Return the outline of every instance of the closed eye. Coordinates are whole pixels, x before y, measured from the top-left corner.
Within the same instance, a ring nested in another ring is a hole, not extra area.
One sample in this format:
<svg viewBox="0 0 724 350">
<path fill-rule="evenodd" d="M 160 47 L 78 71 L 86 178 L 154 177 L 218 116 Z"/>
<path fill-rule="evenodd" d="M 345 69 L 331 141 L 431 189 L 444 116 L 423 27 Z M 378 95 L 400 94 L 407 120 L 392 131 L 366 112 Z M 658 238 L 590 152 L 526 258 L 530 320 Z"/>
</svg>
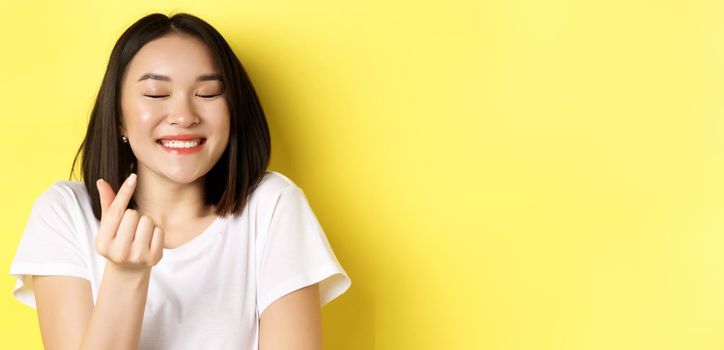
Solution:
<svg viewBox="0 0 724 350">
<path fill-rule="evenodd" d="M 155 98 L 162 98 L 170 96 L 168 95 L 143 95 L 146 97 L 157 99 Z M 198 97 L 205 98 L 212 98 L 222 95 L 220 94 L 216 94 L 214 95 L 197 95 Z"/>
</svg>

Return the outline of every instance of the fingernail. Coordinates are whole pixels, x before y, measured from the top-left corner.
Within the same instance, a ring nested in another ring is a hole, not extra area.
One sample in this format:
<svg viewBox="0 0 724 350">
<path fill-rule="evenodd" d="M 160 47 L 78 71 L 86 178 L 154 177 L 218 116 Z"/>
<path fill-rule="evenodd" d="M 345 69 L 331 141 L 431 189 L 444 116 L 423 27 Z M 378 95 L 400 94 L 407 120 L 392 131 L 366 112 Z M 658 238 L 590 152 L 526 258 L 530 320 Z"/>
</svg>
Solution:
<svg viewBox="0 0 724 350">
<path fill-rule="evenodd" d="M 129 185 L 133 185 L 136 181 L 137 175 L 135 173 L 131 173 L 131 174 L 128 179 L 128 183 Z"/>
<path fill-rule="evenodd" d="M 100 182 L 104 180 L 101 179 L 99 179 L 96 181 L 96 185 L 99 186 Z"/>
</svg>

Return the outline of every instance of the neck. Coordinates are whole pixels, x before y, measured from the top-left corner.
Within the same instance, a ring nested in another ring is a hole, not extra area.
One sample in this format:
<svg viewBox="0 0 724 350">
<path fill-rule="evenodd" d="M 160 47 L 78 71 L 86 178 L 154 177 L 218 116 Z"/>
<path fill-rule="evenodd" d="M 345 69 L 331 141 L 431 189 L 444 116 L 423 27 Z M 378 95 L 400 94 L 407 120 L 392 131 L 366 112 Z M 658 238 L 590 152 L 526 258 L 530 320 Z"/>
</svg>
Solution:
<svg viewBox="0 0 724 350">
<path fill-rule="evenodd" d="M 137 186 L 133 196 L 135 200 L 139 214 L 149 216 L 156 225 L 168 230 L 181 226 L 193 219 L 203 218 L 213 213 L 213 207 L 204 203 L 204 176 L 191 183 L 176 183 L 144 169 L 139 169 Z"/>
</svg>

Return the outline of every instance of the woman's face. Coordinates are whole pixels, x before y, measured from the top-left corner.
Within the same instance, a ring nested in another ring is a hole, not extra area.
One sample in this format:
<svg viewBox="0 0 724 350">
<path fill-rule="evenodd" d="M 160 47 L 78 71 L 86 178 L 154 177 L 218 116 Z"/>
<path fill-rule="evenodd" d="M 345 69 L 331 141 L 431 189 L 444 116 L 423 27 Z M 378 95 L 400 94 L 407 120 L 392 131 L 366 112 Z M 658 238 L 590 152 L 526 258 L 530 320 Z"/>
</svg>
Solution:
<svg viewBox="0 0 724 350">
<path fill-rule="evenodd" d="M 197 38 L 185 35 L 173 34 L 149 42 L 139 50 L 130 62 L 123 77 L 121 90 L 122 134 L 126 136 L 138 163 L 137 171 L 140 177 L 151 173 L 176 183 L 191 183 L 204 176 L 220 158 L 228 144 L 230 117 L 221 79 L 208 47 Z"/>
</svg>

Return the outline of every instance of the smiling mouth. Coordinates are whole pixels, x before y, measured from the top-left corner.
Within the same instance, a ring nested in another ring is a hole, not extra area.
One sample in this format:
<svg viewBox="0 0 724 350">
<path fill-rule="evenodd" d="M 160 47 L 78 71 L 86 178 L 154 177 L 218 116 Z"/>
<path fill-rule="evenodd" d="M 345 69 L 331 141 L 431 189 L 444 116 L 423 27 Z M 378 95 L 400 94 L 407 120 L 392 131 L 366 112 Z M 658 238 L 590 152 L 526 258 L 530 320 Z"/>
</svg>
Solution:
<svg viewBox="0 0 724 350">
<path fill-rule="evenodd" d="M 204 138 L 198 138 L 200 139 L 186 140 L 157 140 L 156 143 L 166 148 L 183 150 L 184 149 L 191 149 L 196 148 L 205 143 L 206 139 Z"/>
</svg>

